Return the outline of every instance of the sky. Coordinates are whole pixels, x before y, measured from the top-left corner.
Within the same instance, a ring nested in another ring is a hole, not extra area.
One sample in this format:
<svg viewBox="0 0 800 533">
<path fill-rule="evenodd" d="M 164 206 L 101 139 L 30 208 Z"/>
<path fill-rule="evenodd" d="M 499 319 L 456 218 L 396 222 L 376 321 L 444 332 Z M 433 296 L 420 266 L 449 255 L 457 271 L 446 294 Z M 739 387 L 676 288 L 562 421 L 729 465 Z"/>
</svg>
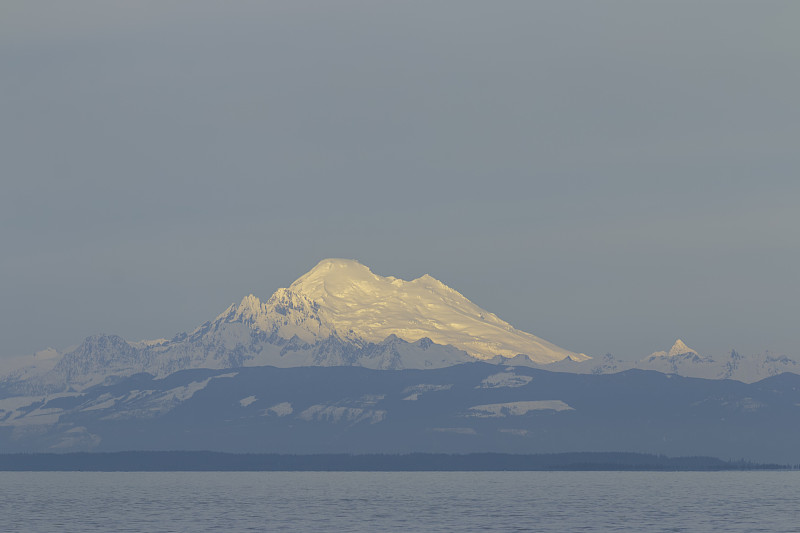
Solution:
<svg viewBox="0 0 800 533">
<path fill-rule="evenodd" d="M 113 333 L 131 340 L 166 337 L 193 329 L 251 292 L 264 300 L 329 256 L 357 259 L 378 274 L 410 279 L 429 273 L 511 324 L 572 351 L 634 359 L 668 348 L 677 337 L 705 354 L 773 352 L 800 357 L 800 45 L 800 3 L 764 1 L 423 1 L 383 2 L 351 1 L 7 1 L 0 8 L 0 357 L 74 345 L 90 334 Z"/>
</svg>

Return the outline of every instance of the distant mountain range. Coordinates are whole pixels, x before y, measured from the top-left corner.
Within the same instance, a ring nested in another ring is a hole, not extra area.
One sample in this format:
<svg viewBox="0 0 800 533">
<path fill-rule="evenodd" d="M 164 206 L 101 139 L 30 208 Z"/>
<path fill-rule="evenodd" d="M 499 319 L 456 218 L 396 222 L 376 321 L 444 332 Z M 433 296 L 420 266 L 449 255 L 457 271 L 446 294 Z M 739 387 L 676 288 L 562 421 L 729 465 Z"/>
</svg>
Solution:
<svg viewBox="0 0 800 533">
<path fill-rule="evenodd" d="M 594 358 L 566 350 L 540 338 L 517 329 L 427 274 L 411 281 L 377 275 L 355 260 L 325 259 L 287 288 L 279 289 L 263 303 L 251 294 L 189 333 L 181 333 L 170 339 L 129 342 L 116 335 L 92 335 L 70 350 L 58 351 L 51 348 L 35 354 L 4 361 L 0 369 L 0 384 L 16 394 L 36 394 L 83 388 L 143 372 L 160 378 L 180 370 L 195 368 L 222 369 L 255 366 L 359 366 L 376 369 L 429 369 L 482 360 L 498 364 L 526 365 L 556 371 L 583 373 L 612 373 L 635 367 L 686 376 L 751 382 L 788 371 L 800 373 L 800 363 L 792 359 L 767 353 L 743 357 L 734 352 L 724 358 L 703 357 L 679 340 L 668 352 L 657 352 L 638 362 L 620 361 L 610 355 Z"/>
<path fill-rule="evenodd" d="M 512 358 L 508 364 L 523 364 L 554 371 L 578 373 L 607 374 L 632 369 L 651 370 L 667 374 L 675 374 L 680 376 L 710 379 L 731 379 L 747 383 L 751 383 L 787 372 L 800 373 L 800 362 L 783 355 L 779 356 L 766 352 L 744 356 L 734 350 L 722 357 L 712 357 L 700 354 L 687 346 L 682 340 L 678 339 L 669 351 L 658 351 L 638 361 L 621 361 L 608 354 L 602 357 L 581 361 L 575 361 L 569 358 L 547 365 L 541 365 L 527 362 L 524 358 Z"/>
<path fill-rule="evenodd" d="M 238 447 L 210 437 L 220 430 L 261 438 L 240 448 L 253 451 L 296 451 L 304 447 L 297 439 L 304 434 L 327 444 L 306 447 L 309 452 L 355 451 L 352 437 L 366 431 L 370 439 L 362 451 L 381 451 L 383 445 L 411 451 L 563 451 L 558 445 L 577 451 L 660 451 L 683 455 L 696 448 L 662 447 L 612 418 L 626 415 L 628 422 L 650 420 L 660 432 L 676 414 L 652 404 L 650 413 L 633 412 L 603 395 L 591 401 L 610 410 L 593 422 L 584 415 L 599 416 L 598 411 L 583 402 L 591 393 L 625 395 L 625 402 L 638 405 L 661 386 L 672 403 L 675 383 L 689 383 L 698 390 L 692 409 L 685 405 L 681 417 L 698 417 L 699 426 L 717 427 L 717 415 L 728 421 L 733 413 L 769 413 L 772 420 L 797 425 L 800 401 L 788 388 L 781 403 L 771 396 L 768 402 L 742 386 L 789 372 L 800 374 L 800 362 L 768 353 L 744 357 L 734 351 L 723 357 L 703 356 L 678 339 L 668 351 L 657 352 L 639 361 L 620 361 L 609 355 L 593 359 L 518 330 L 429 275 L 410 281 L 376 275 L 355 260 L 325 259 L 287 288 L 278 289 L 264 302 L 251 294 L 193 331 L 165 339 L 131 342 L 115 335 L 91 335 L 76 347 L 61 351 L 50 349 L 4 362 L 0 382 L 0 451 L 111 449 L 160 449 L 204 443 L 212 449 L 238 451 Z M 558 426 L 563 419 L 599 429 L 602 422 L 630 440 L 588 438 L 579 430 Z M 163 423 L 185 428 L 186 435 L 206 435 L 198 440 L 162 438 L 150 431 L 165 432 Z M 255 429 L 230 431 L 230 420 L 272 428 L 269 440 Z M 215 404 L 209 391 L 227 391 L 225 384 L 234 384 L 226 395 L 253 392 Z M 378 388 L 359 381 L 348 395 L 342 387 L 369 375 L 369 383 L 396 380 Z M 487 421 L 510 418 L 521 424 L 497 427 L 486 434 Z M 291 383 L 282 400 L 256 381 L 267 378 L 274 392 Z M 616 394 L 590 384 L 615 383 L 622 387 Z M 393 428 L 387 441 L 367 428 Z M 703 381 L 663 381 L 665 375 L 706 379 Z M 484 377 L 461 380 L 467 367 Z M 700 448 L 695 452 L 721 456 L 720 450 Z M 343 437 L 324 429 L 348 427 Z M 626 442 L 650 447 L 608 447 Z M 605 373 L 621 376 L 592 382 Z M 402 430 L 418 436 L 402 441 Z M 581 439 L 569 445 L 567 434 Z M 425 404 L 424 412 L 409 406 Z M 190 419 L 173 419 L 180 412 Z M 303 427 L 307 433 L 286 429 Z M 796 383 L 790 379 L 769 383 Z M 464 394 L 444 393 L 452 388 Z M 745 383 L 723 384 L 726 379 Z"/>
</svg>

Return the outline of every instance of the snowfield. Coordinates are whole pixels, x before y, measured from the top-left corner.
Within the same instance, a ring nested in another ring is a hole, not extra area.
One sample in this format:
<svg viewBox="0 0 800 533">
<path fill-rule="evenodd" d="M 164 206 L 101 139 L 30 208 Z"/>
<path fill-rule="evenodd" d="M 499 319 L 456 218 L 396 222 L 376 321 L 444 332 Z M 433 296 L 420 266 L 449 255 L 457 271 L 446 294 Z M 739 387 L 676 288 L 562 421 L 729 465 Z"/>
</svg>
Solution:
<svg viewBox="0 0 800 533">
<path fill-rule="evenodd" d="M 477 388 L 496 388 L 505 387 L 512 388 L 521 387 L 527 385 L 533 379 L 529 376 L 519 375 L 509 371 L 492 375 L 483 380 Z"/>
<path fill-rule="evenodd" d="M 574 409 L 561 400 L 540 400 L 538 401 L 523 401 L 503 403 L 480 405 L 474 406 L 469 408 L 472 416 L 481 417 L 494 417 L 517 416 L 524 415 L 532 411 L 548 410 L 559 411 L 573 410 Z"/>
</svg>

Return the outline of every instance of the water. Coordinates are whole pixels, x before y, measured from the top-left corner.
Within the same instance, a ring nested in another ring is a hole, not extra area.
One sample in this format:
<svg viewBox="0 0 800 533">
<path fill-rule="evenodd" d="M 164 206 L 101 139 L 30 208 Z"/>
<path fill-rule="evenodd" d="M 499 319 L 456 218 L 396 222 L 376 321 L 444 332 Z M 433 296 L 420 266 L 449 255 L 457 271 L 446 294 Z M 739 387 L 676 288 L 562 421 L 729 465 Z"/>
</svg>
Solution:
<svg viewBox="0 0 800 533">
<path fill-rule="evenodd" d="M 718 473 L 582 472 L 316 473 L 253 472 L 249 473 L 148 473 L 0 472 L 0 532 L 219 532 L 272 531 L 401 532 L 529 531 L 546 532 L 584 531 L 691 532 L 717 531 L 734 532 L 800 532 L 800 472 L 722 472 Z"/>
</svg>

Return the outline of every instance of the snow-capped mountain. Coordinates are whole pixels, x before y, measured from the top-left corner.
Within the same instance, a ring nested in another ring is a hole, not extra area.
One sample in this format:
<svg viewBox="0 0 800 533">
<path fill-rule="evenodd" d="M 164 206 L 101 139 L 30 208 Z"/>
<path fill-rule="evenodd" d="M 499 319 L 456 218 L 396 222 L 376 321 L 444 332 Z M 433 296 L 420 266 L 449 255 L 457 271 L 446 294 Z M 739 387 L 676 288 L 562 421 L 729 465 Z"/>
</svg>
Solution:
<svg viewBox="0 0 800 533">
<path fill-rule="evenodd" d="M 679 356 L 692 355 L 699 356 L 697 352 L 693 349 L 688 347 L 681 339 L 677 339 L 669 351 L 658 351 L 651 354 L 650 359 L 667 357 L 672 358 Z"/>
<path fill-rule="evenodd" d="M 785 372 L 800 374 L 800 362 L 785 356 L 777 356 L 768 352 L 746 356 L 741 355 L 734 350 L 724 356 L 716 357 L 701 354 L 686 345 L 681 339 L 677 339 L 669 351 L 658 351 L 638 361 L 621 361 L 608 354 L 602 357 L 585 361 L 574 361 L 568 358 L 548 365 L 532 365 L 549 370 L 580 373 L 603 374 L 615 373 L 631 369 L 651 370 L 666 374 L 674 374 L 686 377 L 710 379 L 731 379 L 748 383 L 753 383 L 765 378 L 778 375 Z M 517 364 L 526 364 L 524 360 L 511 359 Z"/>
<path fill-rule="evenodd" d="M 715 378 L 718 371 L 713 358 L 702 356 L 696 351 L 686 345 L 681 339 L 677 339 L 669 351 L 658 351 L 635 363 L 635 368 L 660 371 L 658 372 L 683 375 L 692 374 L 692 377 L 700 377 Z"/>
<path fill-rule="evenodd" d="M 594 359 L 561 348 L 515 328 L 428 275 L 409 281 L 376 275 L 355 260 L 326 259 L 288 287 L 279 289 L 264 301 L 250 294 L 192 332 L 165 339 L 130 342 L 116 335 L 95 335 L 64 351 L 50 349 L 4 362 L 0 372 L 0 451 L 154 449 L 214 449 L 240 451 L 480 451 L 561 451 L 582 442 L 597 450 L 634 446 L 641 450 L 689 454 L 720 450 L 739 458 L 749 451 L 746 437 L 769 418 L 775 457 L 795 457 L 797 428 L 797 377 L 783 372 L 800 373 L 800 362 L 767 353 L 744 357 L 733 351 L 723 358 L 702 355 L 678 338 L 669 350 L 658 351 L 639 361 L 620 361 L 609 355 Z M 731 435 L 729 420 L 736 420 L 741 433 Z M 676 375 L 708 380 L 686 380 Z"/>
<path fill-rule="evenodd" d="M 252 295 L 242 301 L 235 313 L 262 331 L 274 331 L 280 338 L 289 339 L 295 336 L 309 344 L 335 336 L 348 341 L 378 343 L 393 335 L 411 343 L 426 337 L 436 344 L 452 346 L 478 359 L 487 360 L 496 356 L 513 357 L 522 353 L 538 363 L 554 362 L 569 356 L 578 360 L 589 359 L 584 355 L 571 352 L 530 334 L 517 330 L 509 324 L 474 304 L 462 295 L 429 275 L 410 281 L 376 275 L 357 261 L 341 259 L 325 259 L 285 289 L 280 289 L 263 305 Z"/>
<path fill-rule="evenodd" d="M 325 259 L 287 288 L 278 289 L 264 302 L 251 294 L 192 332 L 180 334 L 169 340 L 129 342 L 116 335 L 97 335 L 89 337 L 75 349 L 63 354 L 54 353 L 45 365 L 22 361 L 4 378 L 21 393 L 61 390 L 66 385 L 77 389 L 142 372 L 162 377 L 179 370 L 194 368 L 222 369 L 249 366 L 362 366 L 375 369 L 438 368 L 471 361 L 513 357 L 522 354 L 526 360 L 544 364 L 567 358 L 576 361 L 589 360 L 586 355 L 568 351 L 533 335 L 519 330 L 471 302 L 461 294 L 428 275 L 410 281 L 377 275 L 355 260 Z"/>
<path fill-rule="evenodd" d="M 669 350 L 656 352 L 638 361 L 620 361 L 609 354 L 595 359 L 569 351 L 517 329 L 427 274 L 411 281 L 377 275 L 355 260 L 325 259 L 286 288 L 280 288 L 264 301 L 251 294 L 190 333 L 181 333 L 170 339 L 130 342 L 116 335 L 93 335 L 79 345 L 61 352 L 50 348 L 29 356 L 0 361 L 0 397 L 39 395 L 82 390 L 98 383 L 109 383 L 142 372 L 160 378 L 185 369 L 223 369 L 263 366 L 288 367 L 311 366 L 359 366 L 374 369 L 432 369 L 481 360 L 502 365 L 531 366 L 553 371 L 600 374 L 616 373 L 632 368 L 691 377 L 738 380 L 749 383 L 785 372 L 800 373 L 800 361 L 767 353 L 743 356 L 734 351 L 724 357 L 702 355 L 678 339 Z"/>
</svg>

